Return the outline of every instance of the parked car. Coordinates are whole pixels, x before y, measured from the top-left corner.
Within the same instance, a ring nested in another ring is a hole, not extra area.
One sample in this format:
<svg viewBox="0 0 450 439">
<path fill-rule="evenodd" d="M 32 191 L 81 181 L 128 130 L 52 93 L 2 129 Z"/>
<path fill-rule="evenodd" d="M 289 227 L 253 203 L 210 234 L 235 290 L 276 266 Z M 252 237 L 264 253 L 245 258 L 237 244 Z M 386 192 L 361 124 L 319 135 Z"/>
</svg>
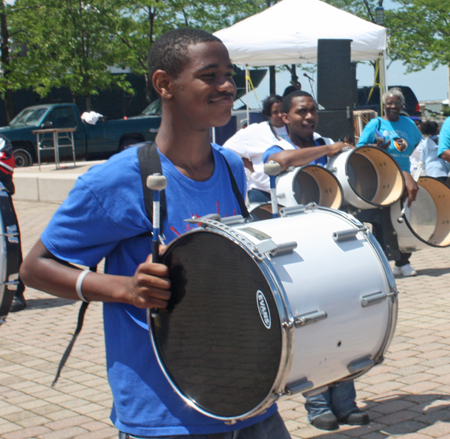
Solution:
<svg viewBox="0 0 450 439">
<path fill-rule="evenodd" d="M 376 111 L 380 114 L 380 91 L 379 87 L 374 87 L 371 96 L 370 94 L 372 87 L 366 87 L 359 87 L 357 91 L 358 93 L 358 100 L 356 109 L 372 109 Z M 411 88 L 407 86 L 392 85 L 388 87 L 390 89 L 395 87 L 401 90 L 405 98 L 405 104 L 404 111 L 411 116 L 420 116 L 421 114 L 419 103 L 415 94 Z"/>
<path fill-rule="evenodd" d="M 11 122 L 9 126 L 0 128 L 0 133 L 6 136 L 12 143 L 17 167 L 29 166 L 37 162 L 36 135 L 32 131 L 48 128 L 78 128 L 74 133 L 75 150 L 77 158 L 94 159 L 107 158 L 133 144 L 149 140 L 154 140 L 160 124 L 160 118 L 139 117 L 126 119 L 110 120 L 102 118 L 94 126 L 82 121 L 79 109 L 75 104 L 65 103 L 67 104 L 51 104 L 28 107 L 21 111 Z M 53 160 L 54 150 L 43 151 L 41 153 L 41 161 L 48 161 Z M 61 152 L 62 159 L 71 157 L 71 148 L 64 148 Z"/>
</svg>

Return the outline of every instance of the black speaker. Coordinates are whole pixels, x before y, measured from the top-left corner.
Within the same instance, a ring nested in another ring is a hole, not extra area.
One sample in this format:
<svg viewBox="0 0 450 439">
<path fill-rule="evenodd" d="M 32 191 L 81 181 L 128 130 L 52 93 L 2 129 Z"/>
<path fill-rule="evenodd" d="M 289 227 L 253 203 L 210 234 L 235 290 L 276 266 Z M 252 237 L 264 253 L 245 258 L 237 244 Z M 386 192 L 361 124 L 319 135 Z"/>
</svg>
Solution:
<svg viewBox="0 0 450 439">
<path fill-rule="evenodd" d="M 352 108 L 356 102 L 356 90 L 357 86 L 356 77 L 356 69 L 355 65 L 351 63 L 351 44 L 352 40 L 346 39 L 318 39 L 318 50 L 317 95 L 318 103 L 327 110 L 331 110 L 344 109 L 348 107 Z"/>
<path fill-rule="evenodd" d="M 353 113 L 349 108 L 344 110 L 322 110 L 318 112 L 319 118 L 319 122 L 316 130 L 321 136 L 330 138 L 335 142 L 342 140 L 347 136 L 354 141 L 354 130 Z M 346 139 L 347 142 L 350 139 Z"/>
</svg>

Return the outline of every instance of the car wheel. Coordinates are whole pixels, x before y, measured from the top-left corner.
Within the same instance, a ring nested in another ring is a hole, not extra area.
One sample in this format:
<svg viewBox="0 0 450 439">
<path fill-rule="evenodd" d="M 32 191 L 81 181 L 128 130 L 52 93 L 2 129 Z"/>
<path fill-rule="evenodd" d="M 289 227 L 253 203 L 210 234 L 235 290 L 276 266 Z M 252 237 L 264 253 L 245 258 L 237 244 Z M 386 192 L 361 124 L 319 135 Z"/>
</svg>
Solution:
<svg viewBox="0 0 450 439">
<path fill-rule="evenodd" d="M 30 166 L 33 164 L 33 160 L 30 153 L 25 149 L 18 149 L 13 151 L 15 159 L 15 166 L 18 167 L 25 167 Z"/>
</svg>

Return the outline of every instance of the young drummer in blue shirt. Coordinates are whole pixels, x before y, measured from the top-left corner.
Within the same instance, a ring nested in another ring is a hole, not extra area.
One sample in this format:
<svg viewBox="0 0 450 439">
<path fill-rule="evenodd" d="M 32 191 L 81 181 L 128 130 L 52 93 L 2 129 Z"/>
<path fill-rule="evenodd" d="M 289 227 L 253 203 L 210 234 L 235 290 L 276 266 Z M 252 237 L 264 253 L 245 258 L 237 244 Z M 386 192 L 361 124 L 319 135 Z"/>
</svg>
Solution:
<svg viewBox="0 0 450 439">
<path fill-rule="evenodd" d="M 136 148 L 130 148 L 80 177 L 68 198 L 57 212 L 23 264 L 21 274 L 26 284 L 60 297 L 78 299 L 76 287 L 81 271 L 71 264 L 93 266 L 106 257 L 105 274 L 88 272 L 79 289 L 86 300 L 104 302 L 104 323 L 108 376 L 114 400 L 111 416 L 121 439 L 150 437 L 179 438 L 183 437 L 237 439 L 289 439 L 289 434 L 274 405 L 261 415 L 230 425 L 202 414 L 187 406 L 171 387 L 157 363 L 151 344 L 146 321 L 146 308 L 166 308 L 170 295 L 169 269 L 164 265 L 151 262 L 151 239 L 138 236 L 153 228 L 146 214 Z M 229 217 L 240 212 L 239 204 L 233 192 L 225 161 L 229 163 L 241 193 L 245 194 L 245 177 L 242 161 L 232 152 L 210 143 L 210 128 L 224 125 L 229 121 L 236 88 L 232 78 L 233 70 L 227 50 L 221 41 L 207 32 L 190 29 L 180 29 L 163 34 L 154 44 L 150 56 L 150 76 L 162 102 L 162 122 L 156 138 L 163 173 L 167 179 L 166 198 L 167 212 L 163 225 L 168 242 L 187 229 L 184 219 L 214 213 Z"/>
</svg>

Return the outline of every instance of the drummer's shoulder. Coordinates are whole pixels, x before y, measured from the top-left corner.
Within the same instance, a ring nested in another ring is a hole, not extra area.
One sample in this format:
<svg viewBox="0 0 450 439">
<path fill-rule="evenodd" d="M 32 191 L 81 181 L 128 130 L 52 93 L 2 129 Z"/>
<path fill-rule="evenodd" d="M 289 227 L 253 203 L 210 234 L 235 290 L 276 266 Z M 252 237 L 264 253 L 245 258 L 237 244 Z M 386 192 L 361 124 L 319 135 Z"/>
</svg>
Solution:
<svg viewBox="0 0 450 439">
<path fill-rule="evenodd" d="M 103 163 L 97 164 L 91 167 L 85 174 L 81 175 L 78 179 L 88 186 L 102 186 L 109 187 L 118 185 L 122 186 L 127 185 L 134 175 L 140 176 L 139 162 L 137 154 L 137 147 L 133 147 L 114 155 Z"/>
<path fill-rule="evenodd" d="M 243 167 L 242 159 L 241 158 L 237 153 L 232 150 L 214 143 L 212 143 L 212 148 L 223 156 L 227 162 L 232 168 L 239 167 Z"/>
</svg>

